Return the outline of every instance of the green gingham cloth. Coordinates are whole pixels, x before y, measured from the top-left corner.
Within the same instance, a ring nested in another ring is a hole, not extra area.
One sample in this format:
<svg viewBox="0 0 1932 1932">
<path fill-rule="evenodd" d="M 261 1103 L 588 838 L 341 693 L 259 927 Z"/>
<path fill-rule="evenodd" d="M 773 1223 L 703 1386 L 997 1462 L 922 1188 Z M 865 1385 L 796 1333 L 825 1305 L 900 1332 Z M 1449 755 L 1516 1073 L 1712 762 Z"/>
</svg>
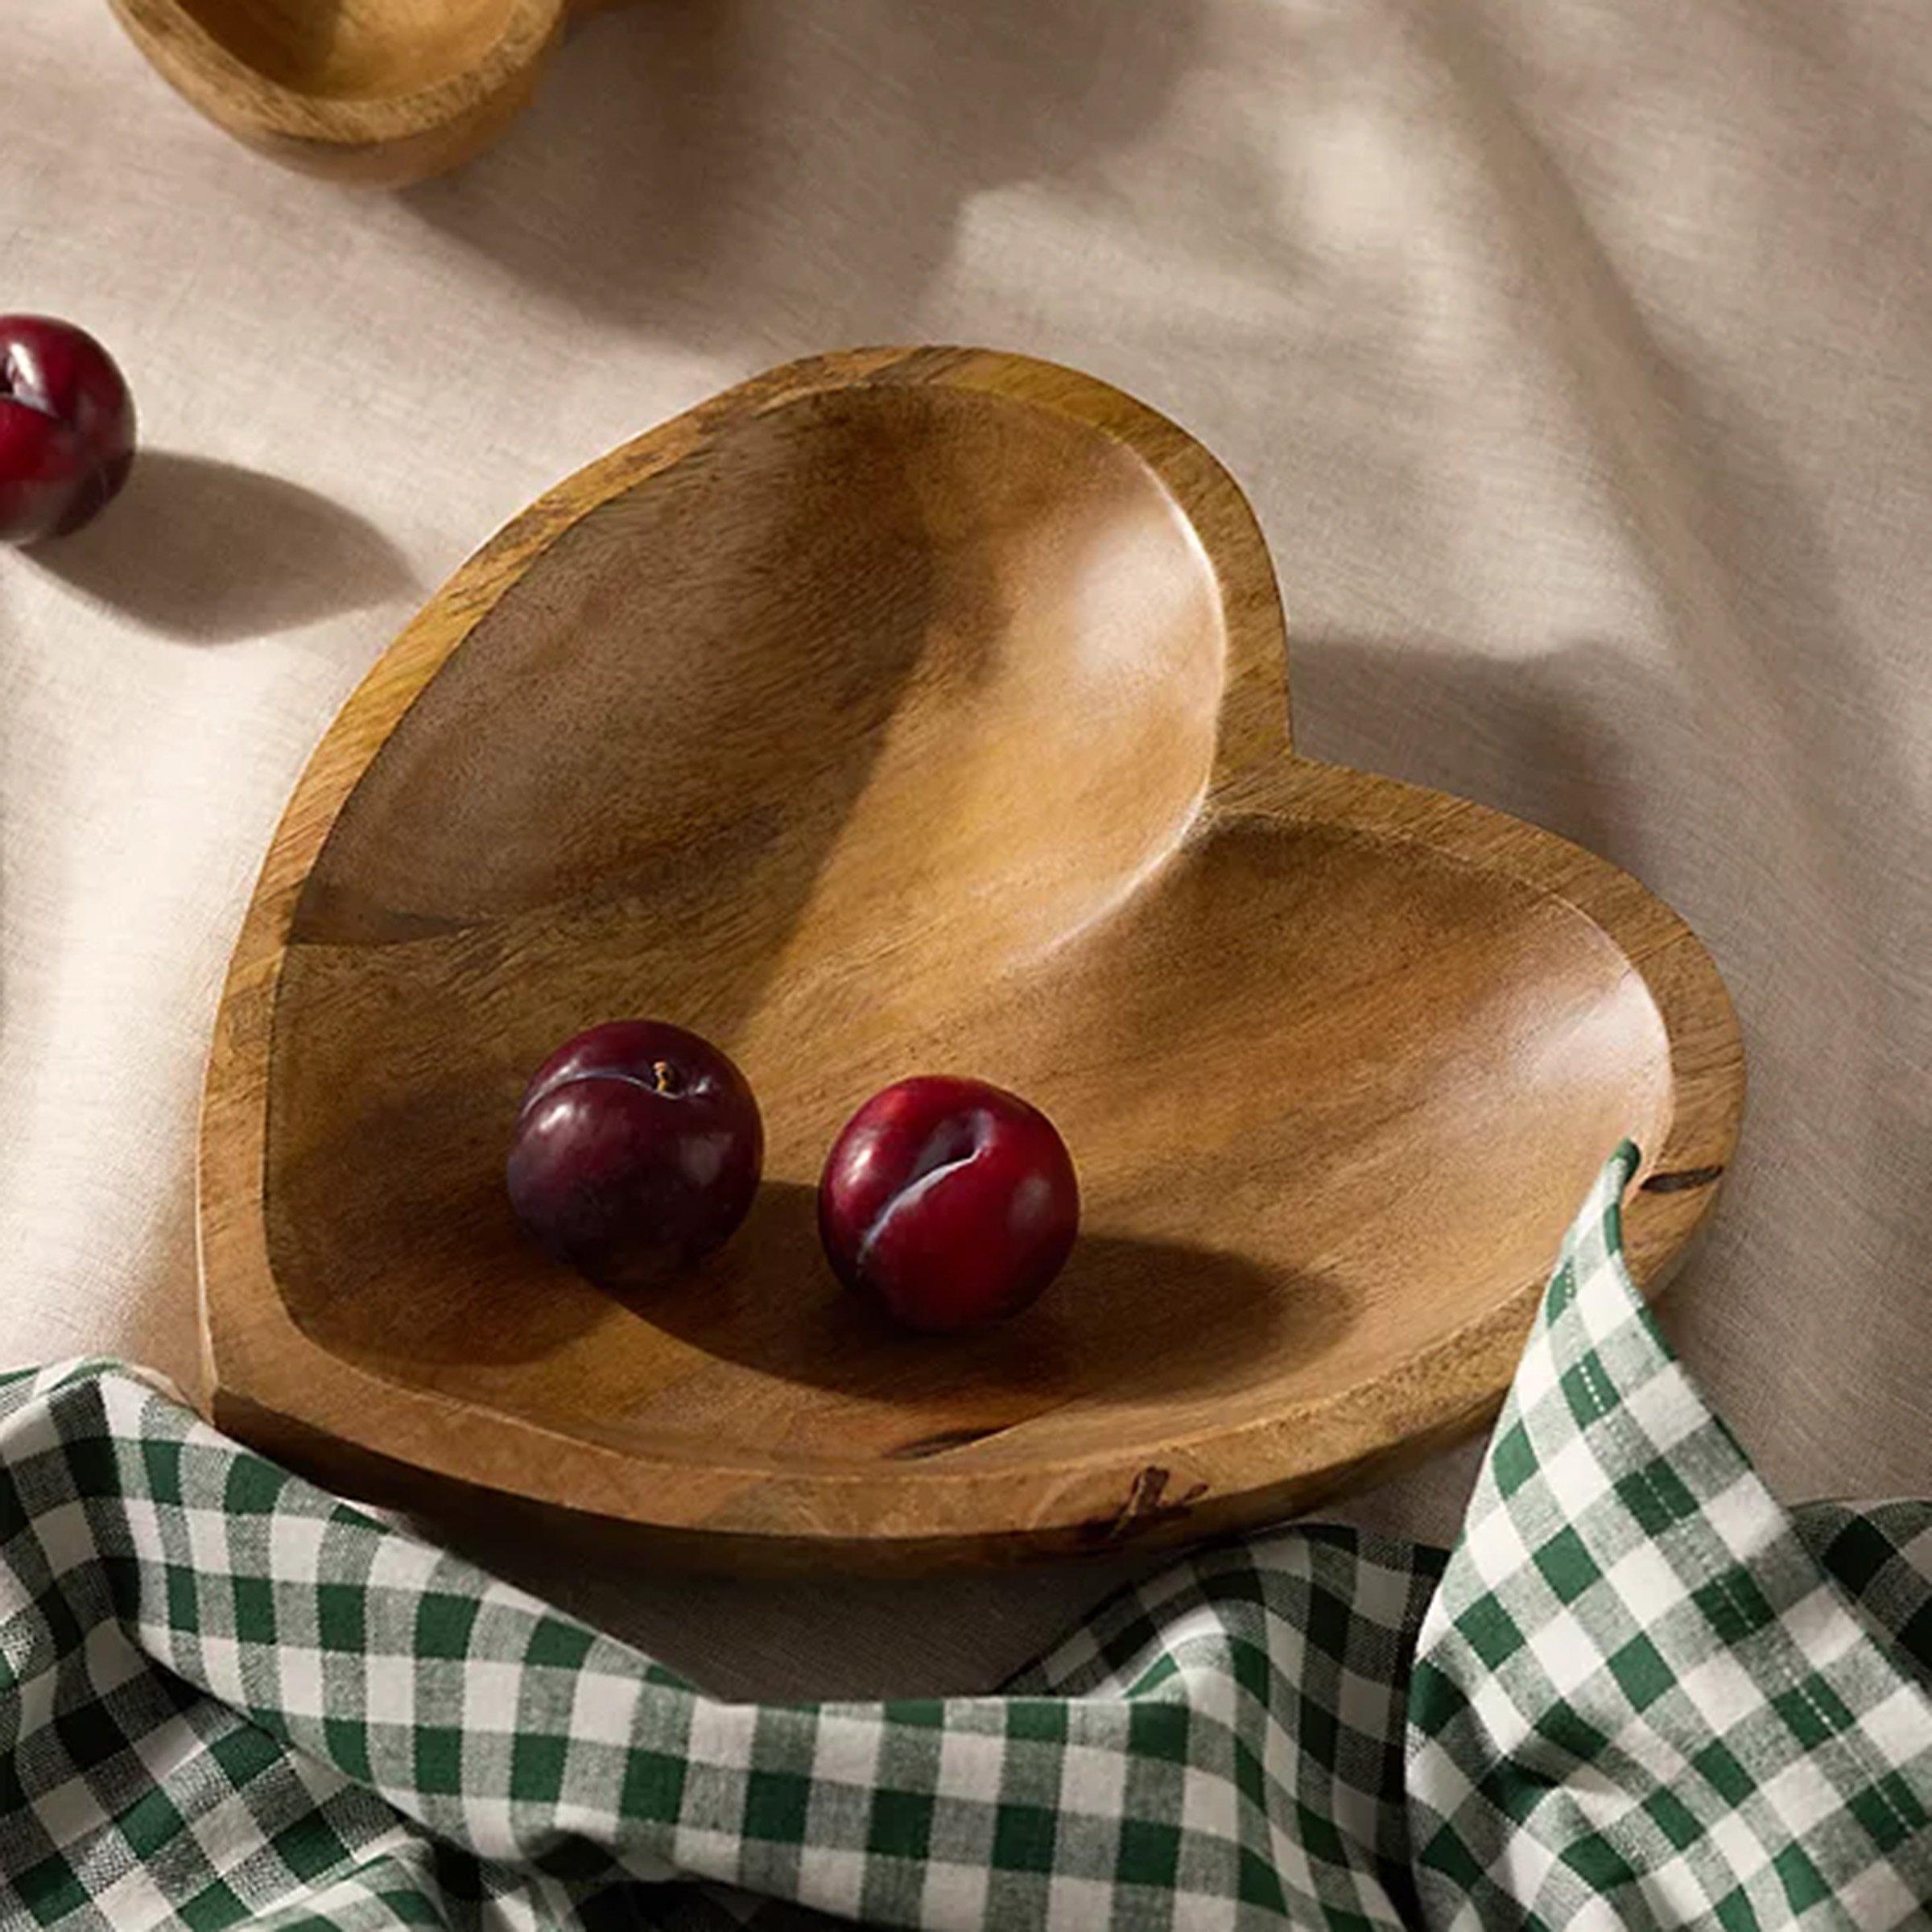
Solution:
<svg viewBox="0 0 1932 1932">
<path fill-rule="evenodd" d="M 1452 1553 L 1320 1527 L 1286 1529 L 1201 1552 L 1114 1601 L 1001 1695 L 867 1703 L 741 1705 L 712 1699 L 633 1649 L 374 1519 L 208 1430 L 154 1382 L 109 1364 L 72 1364 L 0 1382 L 0 1927 L 387 1931 L 394 1927 L 690 1929 L 819 1924 L 819 1914 L 931 1928 L 1377 1928 L 1880 1927 L 1932 1922 L 1932 1505 L 1781 1509 L 1666 1346 L 1621 1261 L 1617 1207 L 1637 1158 L 1627 1146 L 1613 1158 L 1570 1234 Z"/>
</svg>

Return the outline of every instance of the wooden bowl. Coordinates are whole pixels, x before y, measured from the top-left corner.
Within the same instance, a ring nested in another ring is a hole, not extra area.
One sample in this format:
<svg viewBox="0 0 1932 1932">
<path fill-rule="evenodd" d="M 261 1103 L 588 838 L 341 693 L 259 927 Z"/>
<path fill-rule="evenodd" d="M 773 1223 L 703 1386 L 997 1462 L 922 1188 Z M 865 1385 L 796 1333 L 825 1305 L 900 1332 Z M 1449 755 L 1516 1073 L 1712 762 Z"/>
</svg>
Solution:
<svg viewBox="0 0 1932 1932">
<path fill-rule="evenodd" d="M 1694 935 L 1630 877 L 1551 835 L 1471 803 L 1291 755 L 1285 716 L 1282 619 L 1262 539 L 1236 487 L 1199 445 L 1150 410 L 1088 377 L 1011 355 L 931 349 L 837 354 L 766 374 L 627 444 L 552 491 L 469 562 L 380 661 L 315 754 L 277 835 L 232 963 L 205 1097 L 200 1208 L 213 1417 L 336 1480 L 418 1499 L 485 1491 L 646 1526 L 726 1567 L 814 1554 L 898 1567 L 1179 1537 L 1278 1516 L 1476 1426 L 1499 1402 L 1566 1222 L 1620 1136 L 1649 1152 L 1626 1220 L 1634 1271 L 1653 1290 L 1708 1208 L 1739 1121 L 1742 1058 L 1725 990 Z M 519 1238 L 504 1200 L 502 1160 L 525 1076 L 555 1042 L 588 1022 L 634 1013 L 668 1016 L 724 1044 L 760 1092 L 770 1144 L 761 1200 L 734 1242 L 677 1290 L 621 1302 L 546 1261 Z M 961 1343 L 891 1333 L 836 1287 L 815 1244 L 812 1191 L 826 1148 L 857 1103 L 894 1077 L 935 1069 L 984 1075 L 1042 1104 L 1074 1149 L 1086 1202 L 1083 1237 L 1062 1281 L 1021 1319 Z"/>
<path fill-rule="evenodd" d="M 189 102 L 231 134 L 276 160 L 333 179 L 376 185 L 401 185 L 453 167 L 493 141 L 526 103 L 568 15 L 597 10 L 611 0 L 110 0 L 124 27 L 158 70 Z"/>
</svg>

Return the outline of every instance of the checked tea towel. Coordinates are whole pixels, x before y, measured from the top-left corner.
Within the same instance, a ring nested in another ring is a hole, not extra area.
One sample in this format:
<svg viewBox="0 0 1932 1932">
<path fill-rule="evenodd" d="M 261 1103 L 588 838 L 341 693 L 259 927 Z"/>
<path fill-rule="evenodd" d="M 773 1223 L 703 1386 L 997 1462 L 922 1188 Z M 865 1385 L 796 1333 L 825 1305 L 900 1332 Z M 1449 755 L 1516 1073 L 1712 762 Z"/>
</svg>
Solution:
<svg viewBox="0 0 1932 1932">
<path fill-rule="evenodd" d="M 1583 1208 L 1551 1282 L 1457 1548 L 1450 1554 L 1330 1529 L 1289 1529 L 1203 1552 L 1116 1600 L 1003 1695 L 879 1703 L 745 1706 L 713 1700 L 634 1650 L 319 1491 L 201 1426 L 162 1388 L 114 1365 L 74 1364 L 0 1382 L 0 1926 L 94 1932 L 254 1925 L 306 1932 L 795 1926 L 836 1918 L 936 1928 L 1381 1928 L 1880 1927 L 1932 1922 L 1932 1505 L 1781 1510 L 1664 1344 L 1620 1258 L 1618 1205 L 1637 1156 L 1624 1147 Z"/>
</svg>

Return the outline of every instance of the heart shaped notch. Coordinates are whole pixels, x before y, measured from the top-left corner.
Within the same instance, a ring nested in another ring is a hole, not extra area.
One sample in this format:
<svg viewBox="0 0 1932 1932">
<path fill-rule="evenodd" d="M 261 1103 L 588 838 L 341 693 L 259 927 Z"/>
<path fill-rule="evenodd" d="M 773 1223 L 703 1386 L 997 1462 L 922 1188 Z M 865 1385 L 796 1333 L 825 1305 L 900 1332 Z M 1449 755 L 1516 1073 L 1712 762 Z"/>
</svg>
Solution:
<svg viewBox="0 0 1932 1932">
<path fill-rule="evenodd" d="M 919 349 L 831 355 L 762 376 L 630 444 L 551 491 L 465 565 L 376 665 L 314 756 L 274 842 L 233 962 L 208 1078 L 200 1147 L 204 1308 L 215 1419 L 335 1480 L 444 1511 L 510 1499 L 630 1526 L 716 1566 L 839 1559 L 900 1569 L 1182 1537 L 1278 1516 L 1472 1427 L 1501 1398 L 1558 1240 L 1604 1156 L 1627 1134 L 1648 1156 L 1626 1216 L 1633 1270 L 1654 1291 L 1704 1215 L 1736 1137 L 1744 1076 L 1730 1002 L 1699 941 L 1635 881 L 1558 837 L 1472 803 L 1295 756 L 1287 733 L 1282 612 L 1261 535 L 1232 480 L 1173 423 L 1092 378 L 1006 353 Z M 518 1238 L 502 1195 L 502 1160 L 523 1077 L 560 1038 L 628 1013 L 665 1016 L 719 1041 L 753 1079 L 768 1127 L 767 1181 L 746 1227 L 677 1290 L 622 1302 L 551 1265 Z M 832 1283 L 811 1228 L 817 1163 L 852 1107 L 890 1079 L 934 1068 L 975 1073 L 1032 1097 L 1063 1130 L 1081 1170 L 1084 1232 L 1063 1280 L 1024 1318 L 961 1343 L 886 1333 Z"/>
</svg>

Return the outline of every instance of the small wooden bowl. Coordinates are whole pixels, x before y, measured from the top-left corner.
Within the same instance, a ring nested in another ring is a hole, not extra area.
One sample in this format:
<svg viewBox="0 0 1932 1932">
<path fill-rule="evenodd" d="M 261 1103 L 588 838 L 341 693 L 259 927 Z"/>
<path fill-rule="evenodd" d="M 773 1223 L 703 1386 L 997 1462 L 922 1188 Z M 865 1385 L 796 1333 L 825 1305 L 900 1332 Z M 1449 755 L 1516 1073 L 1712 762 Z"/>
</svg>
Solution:
<svg viewBox="0 0 1932 1932">
<path fill-rule="evenodd" d="M 1187 1536 L 1279 1516 L 1473 1427 L 1496 1406 L 1566 1222 L 1620 1136 L 1649 1152 L 1625 1223 L 1636 1275 L 1654 1290 L 1706 1212 L 1736 1136 L 1743 1070 L 1732 1009 L 1709 957 L 1680 921 L 1625 874 L 1551 835 L 1468 803 L 1292 756 L 1285 720 L 1282 617 L 1261 537 L 1237 489 L 1199 445 L 1148 408 L 1085 376 L 1011 355 L 934 349 L 837 354 L 765 375 L 632 442 L 550 493 L 463 568 L 369 674 L 312 759 L 275 839 L 231 965 L 200 1137 L 204 1307 L 214 1419 L 329 1477 L 407 1501 L 487 1492 L 647 1527 L 724 1567 L 816 1555 L 899 1567 Z M 593 1021 L 637 1013 L 668 1016 L 724 1043 L 758 1089 L 770 1135 L 766 1186 L 734 1242 L 677 1290 L 621 1302 L 546 1261 L 518 1236 L 502 1169 L 524 1078 L 557 1041 Z M 1042 1303 L 1003 1329 L 950 1343 L 891 1333 L 836 1287 L 815 1245 L 811 1191 L 827 1146 L 856 1104 L 897 1076 L 971 1071 L 1028 1094 L 1061 1125 L 1080 1167 L 1086 1217 L 1074 1261 Z"/>
<path fill-rule="evenodd" d="M 124 27 L 156 68 L 194 107 L 245 143 L 279 161 L 336 180 L 386 187 L 404 184 L 454 167 L 493 140 L 527 101 L 568 16 L 600 10 L 612 0 L 110 0 Z"/>
</svg>

